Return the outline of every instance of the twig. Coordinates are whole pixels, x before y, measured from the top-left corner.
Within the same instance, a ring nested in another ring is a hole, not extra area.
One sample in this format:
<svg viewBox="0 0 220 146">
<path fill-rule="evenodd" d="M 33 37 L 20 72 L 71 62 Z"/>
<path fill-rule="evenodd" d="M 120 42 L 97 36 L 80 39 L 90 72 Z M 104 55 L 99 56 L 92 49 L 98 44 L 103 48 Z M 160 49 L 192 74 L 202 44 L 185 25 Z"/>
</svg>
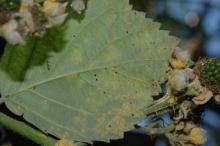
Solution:
<svg viewBox="0 0 220 146">
<path fill-rule="evenodd" d="M 0 124 L 1 124 L 9 129 L 10 129 L 35 142 L 43 146 L 55 146 L 56 140 L 48 136 L 47 136 L 41 132 L 30 127 L 25 124 L 26 123 L 20 122 L 2 113 L 0 113 Z"/>
</svg>

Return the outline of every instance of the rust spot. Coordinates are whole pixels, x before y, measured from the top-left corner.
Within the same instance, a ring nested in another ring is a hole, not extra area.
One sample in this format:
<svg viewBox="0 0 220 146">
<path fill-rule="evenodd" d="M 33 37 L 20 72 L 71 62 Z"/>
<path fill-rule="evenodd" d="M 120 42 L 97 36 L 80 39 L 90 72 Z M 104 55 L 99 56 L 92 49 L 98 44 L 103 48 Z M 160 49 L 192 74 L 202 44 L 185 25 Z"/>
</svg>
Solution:
<svg viewBox="0 0 220 146">
<path fill-rule="evenodd" d="M 126 4 L 123 8 L 123 11 L 126 12 L 130 10 L 130 6 Z"/>
</svg>

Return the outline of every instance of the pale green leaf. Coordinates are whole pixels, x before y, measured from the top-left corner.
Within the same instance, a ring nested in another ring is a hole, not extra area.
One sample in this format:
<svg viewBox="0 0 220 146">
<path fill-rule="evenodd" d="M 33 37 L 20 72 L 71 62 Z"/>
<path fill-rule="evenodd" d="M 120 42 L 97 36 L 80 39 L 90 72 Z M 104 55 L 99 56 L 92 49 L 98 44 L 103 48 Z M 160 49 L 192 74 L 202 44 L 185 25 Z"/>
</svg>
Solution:
<svg viewBox="0 0 220 146">
<path fill-rule="evenodd" d="M 61 138 L 65 138 L 87 142 L 94 140 L 108 141 L 110 139 L 121 138 L 124 131 L 132 129 L 133 125 L 143 118 L 140 109 L 152 103 L 151 93 L 155 92 L 159 92 L 159 86 L 164 80 L 166 74 L 167 62 L 172 50 L 177 46 L 178 42 L 177 38 L 169 36 L 168 32 L 160 29 L 160 25 L 150 19 L 146 19 L 142 13 L 133 11 L 129 5 L 129 0 L 89 0 L 88 7 L 84 19 L 77 21 L 73 19 L 68 20 L 62 28 L 56 28 L 51 30 L 44 38 L 40 39 L 32 38 L 26 46 L 14 47 L 8 46 L 4 55 L 1 61 L 0 82 L 0 90 L 3 97 L 7 97 L 6 106 L 14 113 L 18 115 L 23 115 L 24 119 L 45 132 Z"/>
</svg>

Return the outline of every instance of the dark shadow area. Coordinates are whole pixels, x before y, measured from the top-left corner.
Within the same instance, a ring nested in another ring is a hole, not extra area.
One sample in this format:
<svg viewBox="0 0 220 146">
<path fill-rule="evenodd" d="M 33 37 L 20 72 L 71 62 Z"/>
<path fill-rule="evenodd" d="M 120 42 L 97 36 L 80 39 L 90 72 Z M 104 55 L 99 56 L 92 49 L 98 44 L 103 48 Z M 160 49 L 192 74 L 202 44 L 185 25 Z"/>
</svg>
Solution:
<svg viewBox="0 0 220 146">
<path fill-rule="evenodd" d="M 0 125 L 0 145 L 3 146 L 1 145 L 10 146 L 8 145 L 15 146 L 39 146 L 39 145 L 14 132 L 9 129 L 6 128 Z M 5 114 L 6 114 L 11 117 L 19 121 L 24 121 L 22 117 L 18 116 L 17 116 L 12 113 L 2 104 L 1 106 L 0 104 L 0 111 Z"/>
<path fill-rule="evenodd" d="M 14 146 L 40 146 L 36 144 L 29 140 L 24 137 L 21 137 L 23 136 L 16 134 L 18 133 L 15 133 L 12 131 L 8 129 L 3 129 L 7 132 L 4 134 L 8 135 L 5 137 L 4 144 L 10 144 Z"/>
<path fill-rule="evenodd" d="M 0 58 L 1 58 L 4 52 L 5 44 L 6 46 L 6 41 L 4 39 L 0 37 Z"/>
<path fill-rule="evenodd" d="M 152 146 L 154 145 L 154 141 L 153 138 L 150 137 L 142 134 L 133 132 L 131 131 L 132 132 L 127 132 L 124 134 L 124 138 L 123 139 L 115 140 L 111 140 L 111 142 L 110 143 L 98 142 L 94 142 L 92 146 Z"/>
</svg>

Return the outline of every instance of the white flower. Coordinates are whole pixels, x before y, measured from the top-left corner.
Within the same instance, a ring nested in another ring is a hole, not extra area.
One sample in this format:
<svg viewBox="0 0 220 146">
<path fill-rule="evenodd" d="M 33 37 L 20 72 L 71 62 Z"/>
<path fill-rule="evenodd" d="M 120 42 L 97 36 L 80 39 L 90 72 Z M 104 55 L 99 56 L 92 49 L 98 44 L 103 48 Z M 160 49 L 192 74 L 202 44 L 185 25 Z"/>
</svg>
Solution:
<svg viewBox="0 0 220 146">
<path fill-rule="evenodd" d="M 178 93 L 184 91 L 184 89 L 186 89 L 188 85 L 188 76 L 185 70 L 178 70 L 176 69 L 175 71 L 174 69 L 169 77 L 169 84 L 172 90 L 173 91 Z"/>
<path fill-rule="evenodd" d="M 66 9 L 66 7 L 68 3 L 66 2 L 62 4 L 54 0 L 45 0 L 44 2 L 42 11 L 45 13 L 48 19 L 48 22 L 47 27 L 50 27 L 62 24 L 64 22 L 66 17 L 67 17 L 67 13 L 65 13 Z"/>
<path fill-rule="evenodd" d="M 24 35 L 28 35 L 26 34 L 33 33 L 35 31 L 34 22 L 32 15 L 30 11 L 31 8 L 34 4 L 33 0 L 21 0 L 21 4 L 20 7 L 19 12 L 15 13 L 15 17 L 19 17 L 19 18 L 18 22 L 19 26 L 20 29 L 19 29 L 22 33 Z"/>
<path fill-rule="evenodd" d="M 84 0 L 73 0 L 71 6 L 74 11 L 75 11 L 79 14 L 81 14 L 81 13 L 85 8 L 85 4 Z"/>
<path fill-rule="evenodd" d="M 64 13 L 66 14 L 64 14 L 60 16 L 52 17 L 48 17 L 48 19 L 49 23 L 48 23 L 47 27 L 53 27 L 51 26 L 61 25 L 65 20 L 68 14 Z"/>
<path fill-rule="evenodd" d="M 33 33 L 35 30 L 34 21 L 31 13 L 27 10 L 27 9 L 23 11 L 16 14 L 16 15 L 20 17 L 20 20 L 18 22 L 20 27 L 22 27 L 22 33 L 26 35 L 30 33 Z"/>
<path fill-rule="evenodd" d="M 185 50 L 180 48 L 176 48 L 173 53 L 172 56 L 169 61 L 171 66 L 173 67 L 171 68 L 177 69 L 181 69 L 186 68 L 191 59 L 191 56 L 189 51 L 185 49 Z"/>
<path fill-rule="evenodd" d="M 191 57 L 190 52 L 186 49 L 177 48 L 174 52 L 174 56 L 184 62 L 187 63 L 189 62 Z"/>
<path fill-rule="evenodd" d="M 17 30 L 18 25 L 16 21 L 13 19 L 11 20 L 7 23 L 0 27 L 0 35 L 5 38 L 7 42 L 14 45 L 17 44 L 24 45 L 25 43 L 25 42 L 22 37 Z"/>
</svg>

